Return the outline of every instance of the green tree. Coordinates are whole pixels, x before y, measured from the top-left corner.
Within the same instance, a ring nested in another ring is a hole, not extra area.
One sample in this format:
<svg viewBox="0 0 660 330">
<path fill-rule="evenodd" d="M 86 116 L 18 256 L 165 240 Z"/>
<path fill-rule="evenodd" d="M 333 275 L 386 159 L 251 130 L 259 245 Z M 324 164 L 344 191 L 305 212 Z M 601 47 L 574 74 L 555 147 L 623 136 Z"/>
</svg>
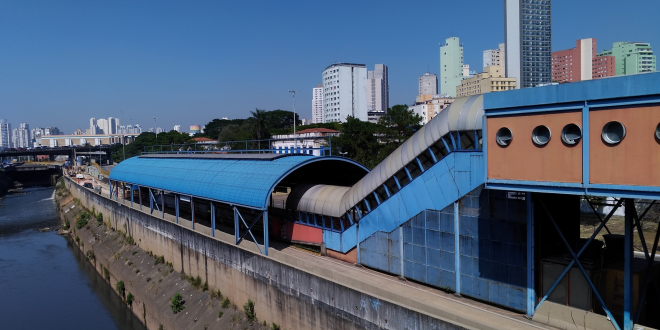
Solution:
<svg viewBox="0 0 660 330">
<path fill-rule="evenodd" d="M 385 132 L 386 136 L 392 141 L 402 142 L 413 135 L 421 126 L 422 117 L 416 114 L 413 110 L 409 110 L 407 105 L 396 105 L 388 109 L 388 113 L 380 118 L 379 124 L 387 128 Z"/>
<path fill-rule="evenodd" d="M 253 121 L 251 121 L 256 137 L 260 140 L 266 138 L 270 136 L 268 130 L 268 119 L 265 110 L 260 109 L 256 109 L 256 111 L 251 111 Z"/>
<path fill-rule="evenodd" d="M 125 293 L 125 286 L 123 281 L 118 281 L 115 287 L 118 292 L 120 295 L 120 296 L 124 297 Z"/>
<path fill-rule="evenodd" d="M 346 157 L 353 159 L 361 163 L 372 169 L 377 164 L 378 158 L 378 152 L 382 147 L 378 140 L 377 135 L 380 130 L 380 126 L 369 122 L 364 122 L 349 115 L 346 122 L 342 126 L 340 136 L 333 138 L 333 154 L 337 154 L 340 148 L 342 154 Z"/>
<path fill-rule="evenodd" d="M 171 298 L 170 305 L 170 306 L 174 314 L 176 314 L 186 308 L 184 307 L 185 302 L 182 297 L 181 294 L 177 293 Z"/>
</svg>

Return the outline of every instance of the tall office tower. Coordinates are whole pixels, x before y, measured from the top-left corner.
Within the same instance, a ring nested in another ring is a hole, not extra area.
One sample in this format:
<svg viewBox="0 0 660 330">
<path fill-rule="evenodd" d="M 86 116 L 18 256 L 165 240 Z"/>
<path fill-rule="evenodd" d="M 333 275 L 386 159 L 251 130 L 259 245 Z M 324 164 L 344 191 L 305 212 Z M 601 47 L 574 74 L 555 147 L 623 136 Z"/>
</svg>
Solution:
<svg viewBox="0 0 660 330">
<path fill-rule="evenodd" d="M 117 134 L 120 126 L 119 118 L 109 117 L 108 120 L 108 129 L 106 132 L 106 134 Z"/>
<path fill-rule="evenodd" d="M 90 125 L 89 134 L 91 135 L 95 135 L 97 134 L 98 124 L 96 118 L 91 118 L 90 121 Z"/>
<path fill-rule="evenodd" d="M 142 133 L 142 129 L 140 125 L 138 124 L 136 124 L 134 128 L 134 132 L 132 133 L 136 134 L 140 134 Z"/>
<path fill-rule="evenodd" d="M 485 68 L 489 66 L 500 66 L 502 73 L 506 73 L 505 57 L 506 59 L 505 44 L 500 42 L 498 49 L 492 49 L 484 50 L 483 55 L 483 67 Z"/>
<path fill-rule="evenodd" d="M 440 47 L 440 90 L 442 94 L 446 94 L 452 97 L 456 97 L 456 87 L 461 84 L 461 80 L 463 79 L 463 48 L 459 41 L 459 38 L 455 37 L 446 38 L 446 43 Z"/>
<path fill-rule="evenodd" d="M 322 74 L 323 84 L 323 122 L 345 122 L 348 116 L 354 117 L 362 121 L 368 121 L 367 100 L 367 70 L 365 64 L 337 63 L 331 65 L 324 69 Z"/>
<path fill-rule="evenodd" d="M 312 110 L 312 114 L 311 123 L 323 123 L 323 86 L 324 85 L 320 84 L 313 88 Z"/>
<path fill-rule="evenodd" d="M 594 60 L 596 56 L 596 39 L 590 38 L 586 39 L 577 40 L 575 48 L 552 52 L 552 81 L 561 83 L 588 80 L 592 80 Z"/>
<path fill-rule="evenodd" d="M 551 29 L 551 0 L 505 0 L 505 26 L 506 78 L 516 78 L 518 88 L 534 87 L 540 84 L 550 83 L 552 78 Z"/>
<path fill-rule="evenodd" d="M 173 130 L 177 132 L 180 132 L 181 126 L 182 125 L 174 125 L 174 126 Z"/>
<path fill-rule="evenodd" d="M 654 55 L 649 43 L 637 42 L 615 42 L 612 49 L 603 51 L 597 55 L 598 57 L 605 56 L 614 56 L 615 66 L 615 73 L 617 76 L 647 72 L 656 72 L 656 55 Z"/>
<path fill-rule="evenodd" d="M 20 148 L 32 147 L 30 135 L 29 124 L 24 122 L 19 125 L 19 127 L 13 130 L 13 142 L 15 147 Z"/>
<path fill-rule="evenodd" d="M 437 76 L 428 72 L 423 75 L 419 77 L 419 95 L 434 95 L 438 94 L 437 85 Z"/>
<path fill-rule="evenodd" d="M 11 136 L 12 132 L 11 128 L 11 124 L 9 123 L 4 119 L 0 119 L 0 147 L 3 148 L 9 148 L 13 147 Z"/>
<path fill-rule="evenodd" d="M 367 112 L 380 112 L 385 113 L 389 107 L 389 97 L 388 74 L 388 67 L 383 64 L 376 64 L 374 71 L 368 71 L 367 78 Z"/>
</svg>

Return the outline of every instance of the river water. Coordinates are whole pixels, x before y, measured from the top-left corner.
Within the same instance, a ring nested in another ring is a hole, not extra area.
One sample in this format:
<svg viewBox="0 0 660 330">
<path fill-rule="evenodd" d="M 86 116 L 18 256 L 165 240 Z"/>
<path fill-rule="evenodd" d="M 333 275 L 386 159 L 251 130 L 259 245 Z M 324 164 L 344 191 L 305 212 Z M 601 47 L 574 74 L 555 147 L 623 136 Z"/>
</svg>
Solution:
<svg viewBox="0 0 660 330">
<path fill-rule="evenodd" d="M 25 194 L 10 195 L 0 201 L 0 239 L 0 329 L 146 329 L 85 259 L 83 253 L 78 250 L 69 239 L 57 235 L 54 231 L 40 232 L 34 229 L 57 226 L 58 221 L 52 188 L 31 188 L 25 190 Z"/>
</svg>

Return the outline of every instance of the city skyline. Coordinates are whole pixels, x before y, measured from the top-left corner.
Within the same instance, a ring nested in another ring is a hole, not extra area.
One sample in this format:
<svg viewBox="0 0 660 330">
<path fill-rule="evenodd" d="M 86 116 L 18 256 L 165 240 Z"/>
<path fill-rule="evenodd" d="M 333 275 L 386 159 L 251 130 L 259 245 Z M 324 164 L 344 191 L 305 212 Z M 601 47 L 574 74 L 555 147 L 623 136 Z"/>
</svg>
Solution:
<svg viewBox="0 0 660 330">
<path fill-rule="evenodd" d="M 301 118 L 311 119 L 312 88 L 321 82 L 318 73 L 332 62 L 385 63 L 389 66 L 390 105 L 412 103 L 417 92 L 417 80 L 425 71 L 439 75 L 438 45 L 451 36 L 459 37 L 464 47 L 465 63 L 479 73 L 484 51 L 504 42 L 504 3 L 500 1 L 480 1 L 468 7 L 465 3 L 426 3 L 427 10 L 465 12 L 476 21 L 488 21 L 490 29 L 467 26 L 462 17 L 445 17 L 442 25 L 424 21 L 414 28 L 374 24 L 358 18 L 366 12 L 382 15 L 416 15 L 417 9 L 397 2 L 360 3 L 350 12 L 342 12 L 338 19 L 356 23 L 328 36 L 331 40 L 318 40 L 310 37 L 316 25 L 311 18 L 321 5 L 308 3 L 262 5 L 201 3 L 194 6 L 164 2 L 155 5 L 120 2 L 109 4 L 65 4 L 44 2 L 29 5 L 22 2 L 4 2 L 0 14 L 0 39 L 6 47 L 1 48 L 3 78 L 0 82 L 2 117 L 13 123 L 28 122 L 34 127 L 57 126 L 66 134 L 86 127 L 84 118 L 120 118 L 123 123 L 146 123 L 156 115 L 163 127 L 204 123 L 219 117 L 246 118 L 254 108 L 291 110 L 289 89 L 307 91 L 297 96 Z M 578 38 L 598 38 L 598 53 L 610 48 L 615 41 L 649 42 L 652 47 L 660 45 L 660 23 L 617 11 L 615 1 L 569 3 L 556 1 L 552 5 L 552 51 L 571 48 Z M 660 8 L 651 1 L 633 1 L 651 16 L 660 13 Z M 248 25 L 254 18 L 273 28 L 265 31 Z M 415 44 L 416 51 L 392 52 L 392 47 L 406 49 Z M 243 38 L 225 32 L 240 28 Z M 601 18 L 617 16 L 616 24 Z M 326 51 L 328 42 L 334 45 L 331 51 Z M 254 79 L 255 74 L 262 74 L 262 79 Z"/>
</svg>

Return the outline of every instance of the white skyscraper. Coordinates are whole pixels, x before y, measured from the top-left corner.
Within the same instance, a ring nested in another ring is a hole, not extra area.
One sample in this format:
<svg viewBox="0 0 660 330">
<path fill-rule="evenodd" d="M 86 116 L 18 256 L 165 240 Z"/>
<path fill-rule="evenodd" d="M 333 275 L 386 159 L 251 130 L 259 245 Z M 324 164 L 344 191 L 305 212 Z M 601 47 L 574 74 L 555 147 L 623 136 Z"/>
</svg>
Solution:
<svg viewBox="0 0 660 330">
<path fill-rule="evenodd" d="M 94 134 L 98 134 L 100 135 L 105 134 L 109 134 L 108 127 L 108 120 L 106 119 L 101 118 L 97 120 L 96 119 L 97 124 L 96 133 Z"/>
<path fill-rule="evenodd" d="M 323 122 L 344 122 L 349 115 L 364 121 L 368 121 L 367 100 L 367 88 L 366 84 L 367 72 L 365 64 L 338 63 L 331 65 L 324 69 L 322 74 L 323 84 Z"/>
<path fill-rule="evenodd" d="M 502 72 L 505 73 L 506 71 L 506 62 L 505 47 L 504 43 L 500 43 L 498 49 L 489 49 L 483 51 L 483 67 L 485 68 L 489 66 L 500 66 Z"/>
<path fill-rule="evenodd" d="M 106 132 L 106 134 L 118 134 L 120 125 L 119 118 L 109 117 L 108 120 L 108 129 Z"/>
<path fill-rule="evenodd" d="M 173 130 L 177 132 L 180 132 L 181 126 L 182 125 L 174 125 L 174 126 Z"/>
<path fill-rule="evenodd" d="M 90 121 L 90 125 L 89 134 L 94 135 L 98 134 L 97 132 L 98 128 L 98 124 L 96 118 L 91 118 Z"/>
<path fill-rule="evenodd" d="M 11 139 L 12 130 L 11 129 L 11 124 L 9 123 L 4 119 L 0 119 L 0 147 L 3 148 L 8 148 L 13 147 L 13 145 Z"/>
<path fill-rule="evenodd" d="M 320 84 L 313 88 L 312 110 L 312 114 L 311 123 L 323 123 L 323 86 L 324 85 Z"/>
<path fill-rule="evenodd" d="M 30 135 L 29 124 L 24 122 L 19 125 L 19 127 L 13 130 L 13 141 L 14 147 L 19 148 L 23 148 L 32 147 Z"/>
<path fill-rule="evenodd" d="M 384 64 L 376 64 L 374 71 L 368 71 L 367 78 L 367 112 L 386 112 L 389 107 L 388 69 Z"/>
</svg>

